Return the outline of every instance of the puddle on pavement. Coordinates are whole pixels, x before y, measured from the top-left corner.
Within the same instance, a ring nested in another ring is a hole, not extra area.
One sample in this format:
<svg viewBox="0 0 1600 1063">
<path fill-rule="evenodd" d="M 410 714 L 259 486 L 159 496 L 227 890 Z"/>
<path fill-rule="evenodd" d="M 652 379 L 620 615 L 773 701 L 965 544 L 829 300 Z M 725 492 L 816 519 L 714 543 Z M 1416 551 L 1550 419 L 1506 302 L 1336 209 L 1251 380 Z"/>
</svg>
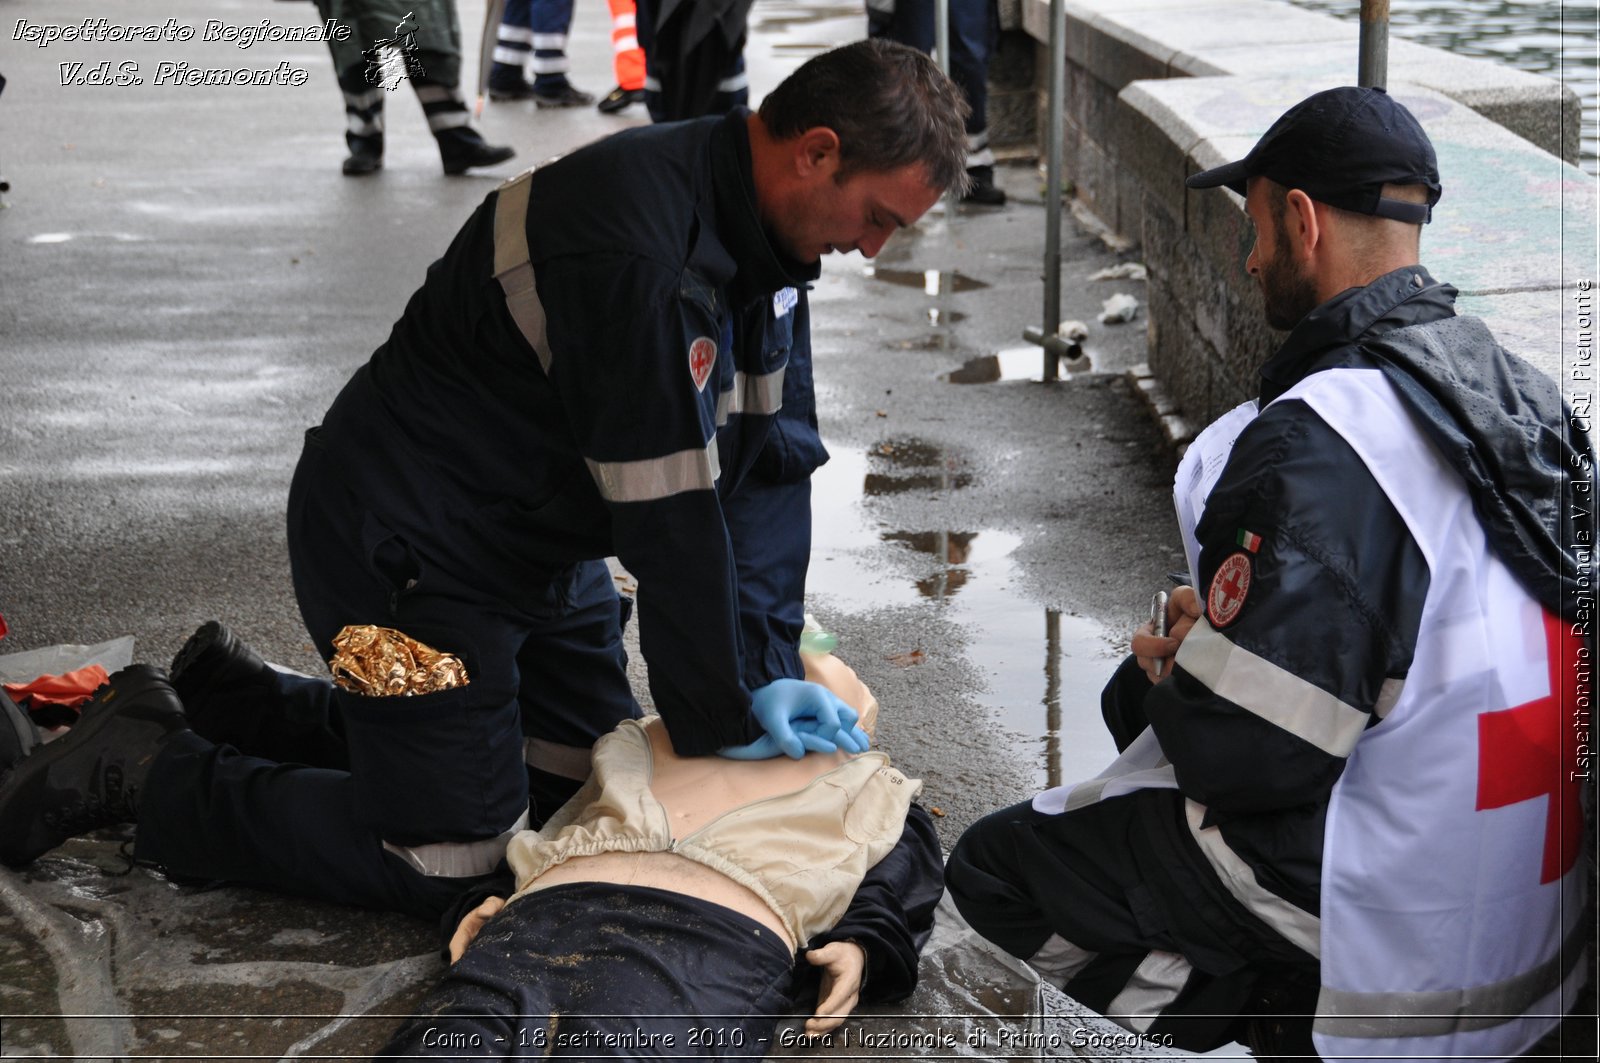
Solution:
<svg viewBox="0 0 1600 1063">
<path fill-rule="evenodd" d="M 972 277 L 959 271 L 886 269 L 869 264 L 863 270 L 864 276 L 898 286 L 920 289 L 927 295 L 936 296 L 948 292 L 961 292 L 984 289 L 990 286 L 987 282 Z"/>
<path fill-rule="evenodd" d="M 962 366 L 945 374 L 942 379 L 954 384 L 979 384 L 1015 381 L 1042 381 L 1044 372 L 1044 353 L 1041 347 L 1031 345 L 1007 349 L 967 360 Z M 1083 372 L 1092 369 L 1093 355 L 1089 353 L 1081 366 L 1073 366 L 1065 359 L 1060 360 L 1058 367 L 1059 379 L 1064 379 L 1075 372 Z"/>
<path fill-rule="evenodd" d="M 984 529 L 924 530 L 893 529 L 874 522 L 861 506 L 864 498 L 894 493 L 959 490 L 972 482 L 960 459 L 914 438 L 882 442 L 870 451 L 831 447 L 832 460 L 813 476 L 813 542 L 807 592 L 830 605 L 855 611 L 933 603 L 968 634 L 967 659 L 982 672 L 987 687 L 978 697 L 1006 726 L 1033 739 L 1034 784 L 1041 787 L 1093 776 L 1116 755 L 1099 714 L 1099 692 L 1121 659 L 1122 632 L 1112 632 L 1090 620 L 1040 606 L 1024 591 L 1023 578 L 1011 558 L 1022 538 L 1009 532 Z M 885 565 L 884 548 L 913 551 L 926 565 Z M 914 666 L 920 647 L 906 647 L 905 665 Z"/>
</svg>

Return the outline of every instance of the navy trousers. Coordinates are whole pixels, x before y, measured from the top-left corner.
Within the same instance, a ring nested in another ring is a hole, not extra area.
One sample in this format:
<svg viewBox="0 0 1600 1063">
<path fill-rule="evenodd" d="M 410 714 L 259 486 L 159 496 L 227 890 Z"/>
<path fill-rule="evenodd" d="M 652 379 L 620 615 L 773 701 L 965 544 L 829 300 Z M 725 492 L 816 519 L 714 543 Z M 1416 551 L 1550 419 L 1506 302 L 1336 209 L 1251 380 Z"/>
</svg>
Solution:
<svg viewBox="0 0 1600 1063">
<path fill-rule="evenodd" d="M 465 687 L 412 697 L 367 697 L 337 689 L 325 680 L 280 676 L 266 710 L 254 701 L 237 709 L 276 714 L 257 748 L 233 748 L 187 734 L 169 742 L 152 767 L 141 802 L 136 856 L 180 876 L 243 882 L 370 907 L 437 917 L 463 888 L 499 862 L 492 845 L 475 847 L 476 866 L 419 869 L 400 849 L 493 839 L 514 827 L 526 811 L 535 825 L 559 807 L 588 774 L 587 752 L 599 736 L 641 713 L 627 682 L 622 636 L 624 605 L 603 561 L 565 566 L 543 587 L 487 588 L 450 569 L 386 526 L 338 477 L 335 457 L 322 450 L 313 429 L 296 472 L 289 499 L 289 547 L 296 593 L 308 631 L 322 656 L 331 656 L 333 637 L 348 624 L 382 624 L 463 659 L 470 680 Z"/>
<path fill-rule="evenodd" d="M 794 965 L 787 946 L 772 931 L 737 912 L 684 895 L 650 888 L 599 883 L 573 883 L 550 888 L 510 904 L 494 917 L 376 1058 L 380 1060 L 423 1058 L 542 1059 L 548 1057 L 608 1058 L 759 1059 L 767 1055 L 779 1017 L 793 1011 Z"/>
</svg>

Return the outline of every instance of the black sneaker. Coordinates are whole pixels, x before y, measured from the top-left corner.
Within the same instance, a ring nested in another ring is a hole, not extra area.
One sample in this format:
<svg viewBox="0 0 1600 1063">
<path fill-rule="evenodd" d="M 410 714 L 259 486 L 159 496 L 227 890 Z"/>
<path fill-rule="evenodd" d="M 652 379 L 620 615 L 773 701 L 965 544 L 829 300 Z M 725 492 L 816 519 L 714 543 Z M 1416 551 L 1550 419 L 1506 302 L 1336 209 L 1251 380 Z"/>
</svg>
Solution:
<svg viewBox="0 0 1600 1063">
<path fill-rule="evenodd" d="M 499 81 L 491 79 L 488 85 L 488 95 L 491 101 L 500 102 L 511 102 L 529 99 L 535 95 L 533 86 L 520 78 L 516 79 Z"/>
<path fill-rule="evenodd" d="M 584 92 L 567 82 L 563 82 L 553 89 L 545 89 L 536 85 L 532 92 L 531 97 L 538 108 L 570 108 L 587 106 L 595 101 L 592 94 Z"/>
<path fill-rule="evenodd" d="M 995 184 L 993 166 L 975 166 L 968 169 L 969 187 L 962 197 L 963 203 L 991 206 L 1003 206 L 1007 201 L 1006 193 Z"/>
<path fill-rule="evenodd" d="M 643 103 L 645 99 L 645 92 L 642 88 L 638 89 L 625 89 L 619 85 L 615 87 L 604 97 L 600 100 L 596 106 L 601 113 L 610 114 L 618 113 L 635 103 Z"/>
<path fill-rule="evenodd" d="M 477 131 L 469 127 L 461 126 L 438 131 L 435 136 L 440 149 L 443 169 L 447 175 L 459 175 L 471 168 L 496 165 L 515 156 L 515 150 L 508 146 L 489 145 Z"/>
<path fill-rule="evenodd" d="M 87 703 L 77 724 L 64 735 L 34 750 L 0 785 L 0 862 L 19 869 L 78 834 L 137 820 L 138 805 L 148 771 L 167 738 L 187 727 L 181 703 L 161 671 L 151 665 L 134 665 L 117 672 Z"/>
<path fill-rule="evenodd" d="M 351 149 L 351 153 L 343 162 L 341 168 L 342 173 L 347 176 L 363 176 L 372 174 L 381 168 L 383 163 L 382 149 L 365 144 L 358 144 Z"/>
</svg>

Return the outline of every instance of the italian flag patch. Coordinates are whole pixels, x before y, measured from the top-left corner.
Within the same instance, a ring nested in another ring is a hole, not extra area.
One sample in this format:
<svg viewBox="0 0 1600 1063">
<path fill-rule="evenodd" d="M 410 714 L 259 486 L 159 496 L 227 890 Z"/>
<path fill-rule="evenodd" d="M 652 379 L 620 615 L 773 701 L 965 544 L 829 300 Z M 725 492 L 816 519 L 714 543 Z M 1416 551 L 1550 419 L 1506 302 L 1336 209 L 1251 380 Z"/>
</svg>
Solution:
<svg viewBox="0 0 1600 1063">
<path fill-rule="evenodd" d="M 1262 541 L 1261 537 L 1245 529 L 1238 529 L 1236 537 L 1236 544 L 1249 552 L 1254 553 L 1258 551 Z"/>
</svg>

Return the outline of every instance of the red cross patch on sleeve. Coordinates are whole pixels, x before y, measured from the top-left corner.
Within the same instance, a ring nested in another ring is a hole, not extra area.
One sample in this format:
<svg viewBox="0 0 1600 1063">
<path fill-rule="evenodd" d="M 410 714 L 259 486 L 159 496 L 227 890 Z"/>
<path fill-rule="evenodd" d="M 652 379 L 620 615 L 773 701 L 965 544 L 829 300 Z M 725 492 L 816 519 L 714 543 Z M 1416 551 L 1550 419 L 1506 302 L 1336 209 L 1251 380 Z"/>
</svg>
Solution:
<svg viewBox="0 0 1600 1063">
<path fill-rule="evenodd" d="M 1222 562 L 1212 580 L 1207 595 L 1206 603 L 1209 620 L 1214 628 L 1221 629 L 1236 620 L 1245 601 L 1251 582 L 1252 571 L 1249 554 L 1240 551 L 1232 554 Z"/>
<path fill-rule="evenodd" d="M 714 366 L 717 354 L 717 347 L 715 341 L 708 337 L 702 336 L 693 341 L 689 350 L 689 365 L 691 376 L 697 390 L 702 392 Z"/>
</svg>

